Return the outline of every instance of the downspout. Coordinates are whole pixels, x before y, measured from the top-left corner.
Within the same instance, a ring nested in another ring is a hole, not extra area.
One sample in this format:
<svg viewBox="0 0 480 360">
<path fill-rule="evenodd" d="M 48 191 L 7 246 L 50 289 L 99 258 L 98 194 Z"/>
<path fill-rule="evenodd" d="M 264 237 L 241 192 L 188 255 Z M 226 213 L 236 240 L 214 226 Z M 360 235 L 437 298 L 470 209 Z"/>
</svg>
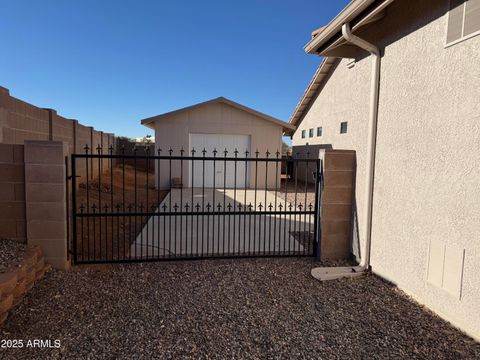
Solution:
<svg viewBox="0 0 480 360">
<path fill-rule="evenodd" d="M 365 214 L 365 219 L 362 228 L 362 232 L 365 245 L 361 255 L 360 265 L 353 267 L 342 267 L 316 268 L 312 269 L 312 275 L 319 280 L 329 280 L 343 277 L 360 275 L 369 268 L 370 262 L 371 233 L 372 223 L 372 212 L 375 158 L 376 136 L 378 113 L 380 69 L 380 51 L 378 47 L 352 34 L 350 24 L 347 23 L 342 26 L 342 35 L 346 41 L 363 49 L 370 53 L 372 57 L 372 67 L 368 126 L 367 131 L 366 181 L 365 184 L 365 197 L 363 210 Z"/>
</svg>

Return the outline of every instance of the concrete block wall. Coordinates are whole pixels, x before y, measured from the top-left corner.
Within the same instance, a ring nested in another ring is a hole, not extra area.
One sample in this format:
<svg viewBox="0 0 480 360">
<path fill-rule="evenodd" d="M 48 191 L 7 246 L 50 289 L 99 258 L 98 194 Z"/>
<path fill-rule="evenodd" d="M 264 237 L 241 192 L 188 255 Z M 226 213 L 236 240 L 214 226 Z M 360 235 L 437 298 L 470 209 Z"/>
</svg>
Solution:
<svg viewBox="0 0 480 360">
<path fill-rule="evenodd" d="M 106 133 L 101 132 L 101 141 L 102 153 L 105 154 L 109 154 L 109 135 Z M 104 169 L 108 169 L 109 167 L 110 162 L 109 159 L 103 159 L 102 162 L 102 168 Z"/>
<path fill-rule="evenodd" d="M 26 242 L 32 245 L 40 245 L 48 262 L 55 267 L 64 269 L 68 267 L 66 243 L 66 199 L 65 158 L 74 153 L 85 153 L 85 145 L 96 153 L 97 145 L 102 147 L 102 153 L 107 154 L 109 146 L 116 146 L 115 135 L 97 131 L 92 127 L 85 126 L 73 119 L 67 119 L 57 114 L 56 110 L 40 108 L 11 96 L 8 89 L 0 87 L 0 239 L 5 238 Z M 85 179 L 87 168 L 78 161 L 77 166 L 78 183 Z M 89 176 L 94 178 L 98 173 L 98 161 L 94 166 L 90 163 Z M 110 162 L 106 160 L 101 163 L 102 169 L 108 169 Z"/>
<path fill-rule="evenodd" d="M 66 242 L 67 238 L 66 206 L 65 157 L 68 152 L 68 144 L 63 142 L 32 140 L 27 140 L 24 145 L 0 144 L 0 239 L 10 239 L 28 243 L 33 246 L 38 245 L 42 250 L 47 262 L 56 268 L 65 269 L 69 267 Z"/>
<path fill-rule="evenodd" d="M 92 146 L 91 153 L 94 154 L 102 154 L 104 149 L 100 149 L 102 144 L 102 132 L 97 131 L 92 128 L 91 129 L 91 142 Z M 102 170 L 101 166 L 101 162 L 99 162 L 97 158 L 92 161 L 90 161 L 91 169 L 90 174 L 90 178 L 92 179 L 98 176 L 100 170 Z"/>
<path fill-rule="evenodd" d="M 24 153 L 23 145 L 4 144 L 0 144 L 0 238 L 7 238 L 25 242 L 26 238 L 25 209 L 25 190 Z"/>
<path fill-rule="evenodd" d="M 355 172 L 355 151 L 347 150 L 322 150 L 320 155 L 323 159 L 324 169 L 324 186 L 322 194 L 321 213 L 321 226 L 322 230 L 321 247 L 321 259 L 347 259 L 351 257 L 352 249 L 352 241 L 353 211 L 354 207 L 353 200 Z"/>
<path fill-rule="evenodd" d="M 67 142 L 68 148 L 69 153 L 73 153 L 75 148 L 75 128 L 76 124 L 75 121 L 70 120 L 63 117 L 57 114 L 55 110 L 49 110 L 53 113 L 51 126 L 52 126 L 51 136 L 50 140 Z"/>
<path fill-rule="evenodd" d="M 86 145 L 90 149 L 92 148 L 91 137 L 91 127 L 87 127 L 77 122 L 76 127 L 76 136 L 75 153 L 80 154 L 84 154 Z M 77 175 L 80 176 L 80 181 L 85 179 L 87 171 L 87 166 L 85 161 L 77 161 L 76 168 Z M 89 172 L 89 177 L 90 175 L 90 169 Z"/>
<path fill-rule="evenodd" d="M 25 140 L 49 140 L 62 141 L 68 144 L 68 154 L 77 153 L 84 153 L 86 144 L 91 149 L 95 150 L 98 145 L 102 145 L 102 141 L 103 133 L 96 130 L 92 127 L 87 127 L 79 124 L 77 120 L 71 119 L 67 119 L 57 114 L 56 109 L 40 108 L 11 96 L 8 89 L 0 87 L 0 143 L 23 145 Z M 108 134 L 109 138 L 114 135 Z"/>
<path fill-rule="evenodd" d="M 25 194 L 27 241 L 29 245 L 38 245 L 42 248 L 46 261 L 56 268 L 68 269 L 69 265 L 66 246 L 67 230 L 65 164 L 65 157 L 68 152 L 68 147 L 65 143 L 54 141 L 47 142 L 43 141 L 26 141 L 24 146 L 25 170 Z"/>
<path fill-rule="evenodd" d="M 1 134 L 0 143 L 21 144 L 26 140 L 34 139 L 45 140 L 49 140 L 50 126 L 48 111 L 32 105 L 10 96 L 7 88 L 0 87 L 0 107 L 2 110 L 0 113 L 0 125 L 2 129 L 0 133 Z"/>
<path fill-rule="evenodd" d="M 91 140 L 91 127 L 88 127 L 81 124 L 77 122 L 76 129 L 76 138 L 75 153 L 81 154 L 85 153 L 85 148 L 87 145 L 90 149 L 92 147 Z"/>
</svg>

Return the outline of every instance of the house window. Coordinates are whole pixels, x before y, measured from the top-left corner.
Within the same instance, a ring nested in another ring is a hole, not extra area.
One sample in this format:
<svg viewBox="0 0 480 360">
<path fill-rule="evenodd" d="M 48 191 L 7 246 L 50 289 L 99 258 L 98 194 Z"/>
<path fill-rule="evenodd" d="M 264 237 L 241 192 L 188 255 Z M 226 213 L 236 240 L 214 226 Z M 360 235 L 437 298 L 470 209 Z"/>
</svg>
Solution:
<svg viewBox="0 0 480 360">
<path fill-rule="evenodd" d="M 306 137 L 306 130 L 302 130 L 301 135 L 301 137 L 302 139 Z"/>
<path fill-rule="evenodd" d="M 314 135 L 314 130 L 315 129 L 311 128 L 309 130 L 309 136 L 311 139 Z"/>
<path fill-rule="evenodd" d="M 460 41 L 471 37 L 480 33 L 480 0 L 450 0 L 450 8 L 448 17 L 447 34 L 447 45 L 449 44 L 456 43 Z"/>
<path fill-rule="evenodd" d="M 348 122 L 341 122 L 340 127 L 340 133 L 343 134 L 347 133 L 348 127 Z"/>
<path fill-rule="evenodd" d="M 322 135 L 322 127 L 317 127 L 317 137 L 323 136 Z"/>
</svg>

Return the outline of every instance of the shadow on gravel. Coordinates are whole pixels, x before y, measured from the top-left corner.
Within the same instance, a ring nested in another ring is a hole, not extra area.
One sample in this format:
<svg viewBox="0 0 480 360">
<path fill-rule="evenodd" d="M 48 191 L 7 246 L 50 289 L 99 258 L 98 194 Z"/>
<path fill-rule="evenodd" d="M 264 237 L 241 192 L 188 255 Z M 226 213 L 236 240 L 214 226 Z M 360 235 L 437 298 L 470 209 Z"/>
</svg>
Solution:
<svg viewBox="0 0 480 360">
<path fill-rule="evenodd" d="M 458 359 L 480 358 L 480 345 L 408 298 L 393 286 L 372 275 L 322 283 L 312 278 L 309 273 L 314 264 L 310 259 L 284 259 L 262 259 L 197 261 L 79 267 L 70 272 L 53 271 L 33 289 L 0 329 L 1 339 L 24 339 L 60 340 L 61 348 L 43 348 L 1 349 L 1 359 L 62 358 L 324 358 L 356 359 L 361 358 Z"/>
</svg>

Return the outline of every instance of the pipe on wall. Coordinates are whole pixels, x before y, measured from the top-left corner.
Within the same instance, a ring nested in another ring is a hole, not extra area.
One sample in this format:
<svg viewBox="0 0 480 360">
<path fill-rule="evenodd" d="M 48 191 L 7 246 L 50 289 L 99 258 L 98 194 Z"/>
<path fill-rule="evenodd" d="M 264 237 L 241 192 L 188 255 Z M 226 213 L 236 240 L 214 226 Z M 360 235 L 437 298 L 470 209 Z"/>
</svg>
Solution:
<svg viewBox="0 0 480 360">
<path fill-rule="evenodd" d="M 381 58 L 379 48 L 353 34 L 349 22 L 342 25 L 342 35 L 346 41 L 363 49 L 370 53 L 372 60 L 370 97 L 367 142 L 366 173 L 364 211 L 365 215 L 362 230 L 364 245 L 359 266 L 351 267 L 319 268 L 312 269 L 312 275 L 319 280 L 329 280 L 349 276 L 356 276 L 360 275 L 369 268 L 370 262 L 371 235 L 372 223 L 372 212 L 375 162 L 376 135 L 377 129 L 379 94 L 380 70 Z"/>
</svg>

